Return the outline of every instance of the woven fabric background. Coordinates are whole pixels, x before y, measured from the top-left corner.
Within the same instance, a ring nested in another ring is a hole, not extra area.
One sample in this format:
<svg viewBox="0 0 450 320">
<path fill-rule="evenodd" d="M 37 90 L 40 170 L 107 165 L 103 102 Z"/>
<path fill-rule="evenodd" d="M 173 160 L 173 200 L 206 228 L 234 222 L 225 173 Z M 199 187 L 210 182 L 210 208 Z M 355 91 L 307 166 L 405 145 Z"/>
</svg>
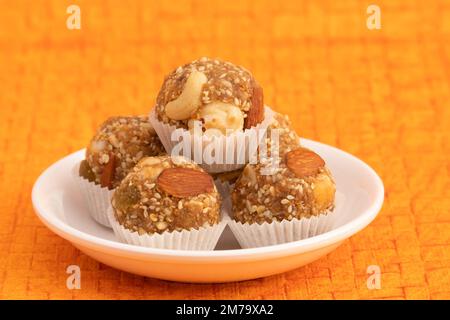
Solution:
<svg viewBox="0 0 450 320">
<path fill-rule="evenodd" d="M 170 1 L 12 1 L 0 0 L 0 298 L 84 299 L 99 298 L 141 298 L 336 299 L 347 298 L 450 299 L 450 1 L 277 1 L 272 0 Z M 218 57 L 248 67 L 264 87 L 266 103 L 289 115 L 302 136 L 336 146 L 356 155 L 371 165 L 382 177 L 386 190 L 385 204 L 379 216 L 370 226 L 347 241 L 333 253 L 311 264 L 288 273 L 252 281 L 214 285 L 181 284 L 149 279 L 118 271 L 93 260 L 47 229 L 34 214 L 30 199 L 31 188 L 38 175 L 54 161 L 85 146 L 96 128 L 105 118 L 112 115 L 145 113 L 150 110 L 165 74 L 177 66 L 202 56 Z M 66 289 L 66 266 L 77 263 L 82 269 L 82 290 Z M 381 7 L 381 30 L 367 30 L 367 6 L 373 2 Z M 68 30 L 66 8 L 74 2 L 81 7 L 81 30 Z M 368 290 L 366 285 L 368 265 L 381 266 L 381 290 Z"/>
</svg>

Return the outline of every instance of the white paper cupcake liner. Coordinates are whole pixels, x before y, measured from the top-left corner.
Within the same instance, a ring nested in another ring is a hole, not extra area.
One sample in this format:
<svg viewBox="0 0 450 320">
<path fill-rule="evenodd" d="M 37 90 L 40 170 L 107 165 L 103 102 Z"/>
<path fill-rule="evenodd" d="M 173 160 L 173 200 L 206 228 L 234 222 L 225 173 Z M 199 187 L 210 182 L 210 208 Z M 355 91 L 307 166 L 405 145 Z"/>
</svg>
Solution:
<svg viewBox="0 0 450 320">
<path fill-rule="evenodd" d="M 114 190 L 109 190 L 109 189 L 89 181 L 79 175 L 78 171 L 79 167 L 78 163 L 73 170 L 73 174 L 79 188 L 88 207 L 91 217 L 97 222 L 106 227 L 111 228 L 107 214 L 107 210 L 110 205 L 110 201 Z"/>
<path fill-rule="evenodd" d="M 171 155 L 174 147 L 179 143 L 183 143 L 184 146 L 191 148 L 191 159 L 195 161 L 208 172 L 213 173 L 231 171 L 242 168 L 257 151 L 256 146 L 252 149 L 248 147 L 251 140 L 255 133 L 258 145 L 264 137 L 263 133 L 265 132 L 272 121 L 273 116 L 273 112 L 267 105 L 265 108 L 265 118 L 261 123 L 254 127 L 240 132 L 236 132 L 227 136 L 213 137 L 202 135 L 193 135 L 190 131 L 158 121 L 154 107 L 150 113 L 149 120 L 165 148 L 167 153 Z M 205 161 L 204 152 L 206 147 L 218 139 L 222 140 L 217 145 L 221 146 L 221 151 L 225 160 L 228 153 L 234 151 L 234 156 L 228 164 L 224 164 L 213 163 L 209 164 Z M 179 141 L 172 141 L 171 136 L 175 131 Z M 194 157 L 194 153 L 200 150 L 197 146 L 202 146 L 203 153 L 197 153 L 197 157 Z M 233 151 L 226 147 L 234 145 Z M 243 158 L 243 162 L 238 160 Z M 258 132 L 261 134 L 256 134 Z"/>
<path fill-rule="evenodd" d="M 335 209 L 329 212 L 308 218 L 303 218 L 299 219 L 295 218 L 290 221 L 286 220 L 260 224 L 255 223 L 251 224 L 238 222 L 230 219 L 228 224 L 239 243 L 242 248 L 250 248 L 268 246 L 290 242 L 304 239 L 324 233 L 333 229 L 335 221 L 341 210 L 343 202 L 343 195 L 336 193 Z M 228 207 L 226 212 L 230 212 Z"/>
<path fill-rule="evenodd" d="M 221 235 L 227 224 L 229 218 L 225 216 L 219 223 L 212 226 L 207 224 L 197 230 L 196 229 L 170 232 L 164 232 L 161 234 L 155 234 L 151 235 L 147 234 L 139 235 L 138 232 L 133 232 L 121 226 L 115 217 L 112 206 L 109 206 L 107 213 L 109 220 L 115 235 L 121 242 L 140 246 L 164 249 L 187 250 L 214 250 L 215 247 Z"/>
</svg>

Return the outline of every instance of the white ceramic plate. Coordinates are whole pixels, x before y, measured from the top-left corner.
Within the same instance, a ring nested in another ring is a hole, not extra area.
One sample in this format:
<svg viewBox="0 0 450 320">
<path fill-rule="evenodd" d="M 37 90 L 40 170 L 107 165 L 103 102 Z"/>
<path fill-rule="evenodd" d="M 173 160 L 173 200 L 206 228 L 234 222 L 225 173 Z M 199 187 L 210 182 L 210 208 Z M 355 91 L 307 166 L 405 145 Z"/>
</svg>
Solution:
<svg viewBox="0 0 450 320">
<path fill-rule="evenodd" d="M 375 172 L 366 164 L 352 155 L 330 146 L 302 138 L 302 144 L 316 152 L 323 157 L 334 176 L 338 192 L 344 195 L 345 202 L 333 230 L 307 239 L 273 246 L 249 249 L 241 249 L 228 228 L 226 229 L 214 251 L 190 251 L 159 249 L 135 246 L 122 243 L 116 240 L 112 231 L 96 223 L 90 216 L 74 181 L 71 174 L 72 168 L 84 158 L 84 149 L 76 152 L 56 162 L 43 172 L 34 185 L 32 193 L 32 202 L 38 216 L 46 226 L 94 259 L 118 269 L 145 276 L 169 280 L 187 282 L 225 282 L 252 279 L 289 271 L 309 263 L 323 256 L 333 250 L 345 240 L 367 226 L 376 216 L 381 208 L 384 197 L 384 188 L 381 180 Z"/>
</svg>

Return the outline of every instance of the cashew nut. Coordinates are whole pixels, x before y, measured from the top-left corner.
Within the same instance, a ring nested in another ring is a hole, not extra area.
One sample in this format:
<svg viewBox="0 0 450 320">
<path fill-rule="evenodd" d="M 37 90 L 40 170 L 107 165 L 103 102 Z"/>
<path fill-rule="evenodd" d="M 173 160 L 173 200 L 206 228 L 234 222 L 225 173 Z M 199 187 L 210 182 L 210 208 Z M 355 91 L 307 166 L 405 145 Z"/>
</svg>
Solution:
<svg viewBox="0 0 450 320">
<path fill-rule="evenodd" d="M 220 102 L 213 102 L 199 109 L 199 115 L 204 121 L 204 127 L 206 130 L 211 129 L 215 129 L 220 130 L 221 134 L 225 134 L 239 130 L 242 130 L 244 122 L 243 114 L 239 108 L 231 104 Z"/>
<path fill-rule="evenodd" d="M 198 108 L 201 102 L 201 94 L 203 85 L 207 82 L 207 78 L 205 74 L 199 71 L 193 70 L 187 79 L 183 90 L 177 99 L 173 100 L 166 104 L 165 108 L 165 112 L 168 117 L 174 120 L 184 120 L 189 118 Z"/>
<path fill-rule="evenodd" d="M 135 166 L 134 170 L 144 177 L 146 180 L 150 181 L 154 181 L 164 169 L 164 167 L 159 158 L 155 157 L 148 157 L 144 158 Z"/>
<path fill-rule="evenodd" d="M 335 195 L 335 185 L 329 175 L 325 174 L 319 174 L 314 181 L 314 187 L 313 192 L 317 207 L 319 211 L 323 211 L 330 207 L 333 203 Z"/>
</svg>

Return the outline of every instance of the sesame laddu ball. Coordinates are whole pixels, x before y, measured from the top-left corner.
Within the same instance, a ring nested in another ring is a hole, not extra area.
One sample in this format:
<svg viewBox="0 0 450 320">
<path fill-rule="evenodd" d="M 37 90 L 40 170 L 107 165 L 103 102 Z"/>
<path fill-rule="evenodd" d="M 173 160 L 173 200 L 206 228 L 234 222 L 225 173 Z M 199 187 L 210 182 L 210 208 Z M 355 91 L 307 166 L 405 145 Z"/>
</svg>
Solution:
<svg viewBox="0 0 450 320">
<path fill-rule="evenodd" d="M 214 59 L 203 58 L 179 67 L 168 75 L 165 79 L 157 98 L 156 105 L 156 111 L 157 119 L 167 124 L 173 125 L 179 128 L 192 129 L 194 125 L 194 120 L 200 120 L 203 131 L 210 130 L 223 134 L 242 130 L 253 127 L 262 122 L 264 117 L 263 91 L 249 71 L 232 63 Z"/>
<path fill-rule="evenodd" d="M 119 117 L 111 117 L 102 124 L 88 145 L 86 152 L 86 160 L 81 163 L 79 174 L 90 181 L 113 190 L 140 159 L 146 156 L 164 155 L 165 151 L 159 139 L 146 116 L 121 116 Z"/>
<path fill-rule="evenodd" d="M 132 232 L 136 231 L 140 235 L 147 234 L 162 233 L 166 231 L 176 231 L 198 229 L 206 224 L 213 225 L 219 223 L 221 199 L 211 176 L 196 164 L 185 158 L 179 157 L 159 156 L 161 157 L 148 157 L 141 160 L 121 183 L 115 191 L 112 198 L 112 205 L 115 217 L 120 225 Z"/>
<path fill-rule="evenodd" d="M 283 156 L 286 152 L 290 151 L 299 147 L 300 143 L 300 139 L 297 133 L 296 133 L 288 116 L 280 113 L 274 113 L 272 120 L 268 128 L 266 137 L 265 142 L 268 157 L 278 157 Z M 277 144 L 273 141 L 278 138 L 278 148 L 273 155 L 271 147 L 274 146 Z M 274 132 L 277 131 L 277 134 Z"/>
<path fill-rule="evenodd" d="M 297 148 L 300 144 L 300 139 L 297 133 L 296 133 L 288 116 L 278 113 L 276 113 L 273 118 L 273 120 L 268 129 L 268 137 L 270 137 L 273 130 L 278 130 L 279 135 L 279 139 L 280 155 L 282 155 L 291 150 Z"/>
<path fill-rule="evenodd" d="M 271 175 L 262 175 L 263 164 L 259 163 L 255 165 L 249 164 L 245 167 L 242 174 L 236 183 L 231 195 L 233 207 L 233 220 L 243 223 L 258 223 L 287 220 L 306 218 L 326 213 L 334 208 L 335 184 L 330 172 L 326 167 L 323 159 L 315 153 L 305 148 L 299 147 L 286 153 L 278 167 Z"/>
</svg>

